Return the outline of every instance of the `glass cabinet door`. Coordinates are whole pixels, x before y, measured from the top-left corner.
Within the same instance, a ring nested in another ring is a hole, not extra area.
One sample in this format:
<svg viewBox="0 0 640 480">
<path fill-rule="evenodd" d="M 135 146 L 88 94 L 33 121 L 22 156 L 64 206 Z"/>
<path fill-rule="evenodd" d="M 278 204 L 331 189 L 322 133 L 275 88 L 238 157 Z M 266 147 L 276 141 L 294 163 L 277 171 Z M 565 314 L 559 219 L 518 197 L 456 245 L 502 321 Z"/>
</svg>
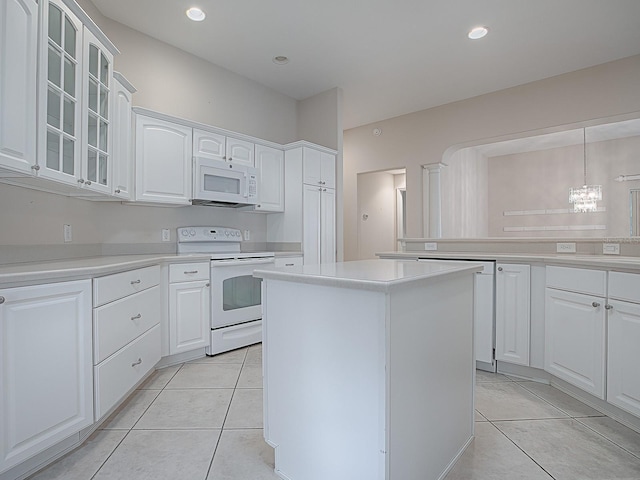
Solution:
<svg viewBox="0 0 640 480">
<path fill-rule="evenodd" d="M 53 0 L 49 1 L 43 26 L 45 30 L 41 70 L 47 74 L 47 82 L 41 81 L 43 91 L 40 97 L 46 99 L 40 108 L 42 129 L 38 161 L 41 176 L 69 183 L 75 183 L 79 171 L 80 135 L 81 130 L 80 121 L 80 61 L 82 26 L 76 17 L 63 4 Z"/>
<path fill-rule="evenodd" d="M 85 91 L 83 113 L 83 160 L 82 179 L 85 185 L 91 189 L 110 193 L 111 147 L 110 109 L 113 57 L 99 42 L 91 32 L 84 30 L 84 87 Z"/>
</svg>

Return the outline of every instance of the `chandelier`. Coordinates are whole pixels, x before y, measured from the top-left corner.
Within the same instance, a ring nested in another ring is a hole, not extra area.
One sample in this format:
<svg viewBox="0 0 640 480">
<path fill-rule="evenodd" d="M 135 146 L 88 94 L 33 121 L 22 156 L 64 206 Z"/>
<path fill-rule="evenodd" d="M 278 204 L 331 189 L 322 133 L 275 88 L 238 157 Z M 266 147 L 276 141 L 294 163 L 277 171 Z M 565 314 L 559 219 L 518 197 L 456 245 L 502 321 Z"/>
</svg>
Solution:
<svg viewBox="0 0 640 480">
<path fill-rule="evenodd" d="M 586 129 L 583 127 L 583 162 L 584 182 L 582 187 L 575 188 L 571 188 L 569 194 L 569 202 L 573 204 L 573 211 L 577 213 L 593 212 L 597 211 L 597 201 L 602 200 L 602 185 L 587 185 L 587 172 L 586 149 Z"/>
</svg>

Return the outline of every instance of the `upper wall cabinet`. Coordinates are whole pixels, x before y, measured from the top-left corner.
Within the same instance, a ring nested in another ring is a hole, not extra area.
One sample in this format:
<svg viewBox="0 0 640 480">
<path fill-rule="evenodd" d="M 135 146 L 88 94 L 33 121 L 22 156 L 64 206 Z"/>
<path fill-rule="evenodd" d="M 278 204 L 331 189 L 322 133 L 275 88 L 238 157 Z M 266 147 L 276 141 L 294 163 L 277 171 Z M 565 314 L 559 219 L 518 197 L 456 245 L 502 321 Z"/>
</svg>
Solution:
<svg viewBox="0 0 640 480">
<path fill-rule="evenodd" d="M 193 135 L 193 151 L 195 156 L 225 161 L 254 167 L 254 143 L 228 136 L 194 128 Z"/>
<path fill-rule="evenodd" d="M 258 191 L 259 201 L 255 208 L 256 211 L 272 212 L 284 212 L 284 151 L 270 147 L 261 145 L 256 145 L 255 149 L 256 165 L 260 173 Z"/>
<path fill-rule="evenodd" d="M 180 205 L 191 205 L 192 181 L 192 128 L 140 114 L 136 114 L 135 147 L 135 160 L 136 178 L 135 201 Z"/>
<path fill-rule="evenodd" d="M 37 64 L 38 6 L 35 0 L 3 0 L 0 10 L 0 167 L 5 167 L 8 171 L 0 170 L 0 176 L 13 176 L 17 172 L 32 174 L 36 161 L 36 138 L 34 134 L 36 130 L 36 80 Z"/>
<path fill-rule="evenodd" d="M 124 200 L 132 200 L 133 196 L 132 119 L 132 95 L 136 90 L 120 73 L 114 72 L 112 111 L 112 138 L 113 142 L 112 159 L 112 173 L 113 195 Z"/>
<path fill-rule="evenodd" d="M 303 170 L 304 174 L 303 183 L 311 185 L 321 186 L 327 188 L 335 189 L 335 155 L 303 146 Z"/>
</svg>

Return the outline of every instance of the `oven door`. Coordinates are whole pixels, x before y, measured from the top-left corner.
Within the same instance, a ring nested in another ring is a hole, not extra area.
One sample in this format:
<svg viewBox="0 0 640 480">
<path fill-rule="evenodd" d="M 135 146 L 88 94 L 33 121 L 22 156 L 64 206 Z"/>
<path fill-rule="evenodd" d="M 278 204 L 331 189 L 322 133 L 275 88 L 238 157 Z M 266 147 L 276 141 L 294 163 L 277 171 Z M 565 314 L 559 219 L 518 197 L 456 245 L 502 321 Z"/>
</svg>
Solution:
<svg viewBox="0 0 640 480">
<path fill-rule="evenodd" d="M 273 258 L 263 259 L 240 259 L 225 261 L 212 261 L 211 266 L 211 306 L 211 329 L 238 324 L 262 318 L 261 297 L 261 279 L 252 277 L 255 267 L 275 262 Z"/>
</svg>

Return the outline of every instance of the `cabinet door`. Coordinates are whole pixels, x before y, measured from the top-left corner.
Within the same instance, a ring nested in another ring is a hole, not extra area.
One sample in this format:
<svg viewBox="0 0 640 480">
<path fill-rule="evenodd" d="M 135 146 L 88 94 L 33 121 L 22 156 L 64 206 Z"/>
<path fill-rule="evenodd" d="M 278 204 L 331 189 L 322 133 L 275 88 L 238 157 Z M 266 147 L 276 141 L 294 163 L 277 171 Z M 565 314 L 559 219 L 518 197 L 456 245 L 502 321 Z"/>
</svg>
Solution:
<svg viewBox="0 0 640 480">
<path fill-rule="evenodd" d="M 604 400 L 605 348 L 605 318 L 604 299 L 595 296 L 564 291 L 546 287 L 545 299 L 545 370 L 550 373 Z"/>
<path fill-rule="evenodd" d="M 38 6 L 34 0 L 6 0 L 0 8 L 0 61 L 0 165 L 14 171 L 26 173 L 33 173 L 32 167 L 36 164 L 36 94 Z"/>
<path fill-rule="evenodd" d="M 83 35 L 83 64 L 82 155 L 82 163 L 80 184 L 85 188 L 107 194 L 111 194 L 111 152 L 112 148 L 111 139 L 111 123 L 110 106 L 113 77 L 112 71 L 113 57 L 90 31 L 85 29 Z"/>
<path fill-rule="evenodd" d="M 303 183 L 305 184 L 318 186 L 322 185 L 322 156 L 321 152 L 304 146 L 302 150 L 303 158 Z"/>
<path fill-rule="evenodd" d="M 255 166 L 254 157 L 254 150 L 255 146 L 253 143 L 231 137 L 226 137 L 226 151 L 227 161 L 253 167 Z"/>
<path fill-rule="evenodd" d="M 256 157 L 256 167 L 259 171 L 259 180 L 258 191 L 259 201 L 255 208 L 260 211 L 277 212 L 284 212 L 284 152 L 270 147 L 260 145 L 256 145 L 255 149 Z"/>
<path fill-rule="evenodd" d="M 637 370 L 640 363 L 640 305 L 621 301 L 609 301 L 610 307 L 608 317 L 608 343 L 607 382 L 607 401 L 635 415 L 640 416 L 640 375 Z"/>
<path fill-rule="evenodd" d="M 0 471 L 4 471 L 92 424 L 93 420 L 93 404 L 91 294 L 91 280 L 77 281 L 0 290 L 3 301 L 0 305 L 0 344 L 3 350 L 0 360 Z"/>
<path fill-rule="evenodd" d="M 192 151 L 192 129 L 187 127 L 141 115 L 136 115 L 136 138 L 135 157 L 136 171 L 136 190 L 135 197 L 137 201 L 171 204 L 190 204 L 191 193 Z"/>
<path fill-rule="evenodd" d="M 82 24 L 61 0 L 52 0 L 43 3 L 41 23 L 43 29 L 40 48 L 40 90 L 38 106 L 39 112 L 38 167 L 38 176 L 69 184 L 77 185 L 77 181 L 80 177 L 81 139 L 82 124 L 81 119 L 82 66 Z"/>
<path fill-rule="evenodd" d="M 496 360 L 528 366 L 529 362 L 530 322 L 530 265 L 497 264 L 496 285 Z"/>
<path fill-rule="evenodd" d="M 322 185 L 327 188 L 335 189 L 336 167 L 336 162 L 335 155 L 323 152 L 321 152 L 320 166 L 321 168 L 321 177 Z"/>
<path fill-rule="evenodd" d="M 193 155 L 199 157 L 221 160 L 226 160 L 225 149 L 225 136 L 218 134 L 201 130 L 195 129 L 193 131 Z"/>
<path fill-rule="evenodd" d="M 321 192 L 320 244 L 321 255 L 320 256 L 320 263 L 331 263 L 335 262 L 336 254 L 335 225 L 335 190 L 331 189 L 323 188 Z"/>
<path fill-rule="evenodd" d="M 169 314 L 170 334 L 170 354 L 176 354 L 204 347 L 209 344 L 210 323 L 209 319 L 210 311 L 210 282 L 206 281 L 174 283 L 170 285 L 170 310 Z"/>
<path fill-rule="evenodd" d="M 303 187 L 303 257 L 305 265 L 314 264 L 319 264 L 321 260 L 320 246 L 321 232 L 320 228 L 321 196 L 321 188 L 317 186 L 309 185 L 304 184 Z"/>
<path fill-rule="evenodd" d="M 113 128 L 112 182 L 114 195 L 125 200 L 132 200 L 133 167 L 132 162 L 132 123 L 131 119 L 132 97 L 131 92 L 121 83 L 114 78 L 113 91 L 113 112 L 112 116 Z"/>
</svg>

